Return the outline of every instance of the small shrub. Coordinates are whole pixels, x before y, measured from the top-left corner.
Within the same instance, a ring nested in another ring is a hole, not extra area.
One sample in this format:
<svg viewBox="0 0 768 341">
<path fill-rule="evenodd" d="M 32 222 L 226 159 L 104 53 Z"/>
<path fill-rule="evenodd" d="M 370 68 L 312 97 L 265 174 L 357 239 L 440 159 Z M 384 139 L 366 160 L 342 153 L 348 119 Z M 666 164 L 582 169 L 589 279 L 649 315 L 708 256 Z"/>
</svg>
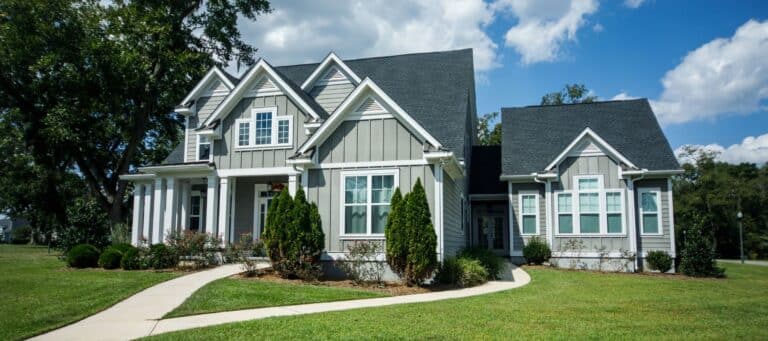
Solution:
<svg viewBox="0 0 768 341">
<path fill-rule="evenodd" d="M 75 268 L 82 268 L 95 267 L 98 265 L 99 257 L 99 250 L 95 246 L 88 244 L 81 244 L 72 248 L 67 254 L 66 258 L 68 266 Z"/>
<path fill-rule="evenodd" d="M 98 262 L 99 266 L 103 268 L 108 270 L 115 269 L 120 267 L 122 257 L 122 253 L 117 249 L 113 247 L 109 247 L 103 252 L 99 258 Z"/>
<path fill-rule="evenodd" d="M 436 276 L 437 282 L 442 284 L 457 285 L 462 275 L 462 270 L 460 266 L 456 257 L 446 257 L 440 267 Z"/>
<path fill-rule="evenodd" d="M 724 277 L 725 270 L 716 266 L 716 254 L 712 245 L 711 239 L 704 232 L 700 223 L 688 229 L 687 230 L 681 257 L 680 270 L 685 274 L 689 276 L 700 277 Z"/>
<path fill-rule="evenodd" d="M 130 243 L 131 237 L 131 228 L 129 225 L 122 223 L 118 223 L 113 225 L 110 231 L 110 240 L 112 244 L 125 244 Z"/>
<path fill-rule="evenodd" d="M 492 280 L 499 279 L 499 276 L 504 266 L 505 260 L 500 256 L 496 254 L 492 251 L 485 248 L 474 247 L 462 250 L 459 254 L 459 258 L 477 259 L 483 266 L 488 274 L 488 280 Z"/>
<path fill-rule="evenodd" d="M 461 287 L 470 287 L 485 283 L 488 279 L 489 275 L 486 269 L 479 260 L 467 257 L 447 257 L 441 265 L 440 270 L 436 278 L 439 283 L 454 285 Z"/>
<path fill-rule="evenodd" d="M 551 256 L 551 250 L 547 243 L 543 240 L 537 236 L 533 236 L 523 248 L 523 255 L 526 260 L 529 264 L 533 264 L 540 265 L 545 262 L 549 260 Z"/>
<path fill-rule="evenodd" d="M 258 257 L 257 242 L 254 242 L 250 233 L 241 234 L 240 240 L 235 243 L 229 245 L 226 249 L 226 257 L 228 262 L 237 262 L 241 263 L 246 276 L 252 276 L 258 273 L 260 262 L 254 257 Z"/>
<path fill-rule="evenodd" d="M 120 263 L 120 267 L 125 270 L 140 270 L 146 268 L 144 253 L 141 249 L 133 247 L 124 252 Z"/>
<path fill-rule="evenodd" d="M 174 231 L 167 236 L 166 243 L 171 249 L 175 250 L 177 256 L 180 261 L 178 266 L 182 267 L 201 268 L 217 264 L 221 261 L 218 256 L 222 243 L 221 239 L 210 234 L 190 231 L 178 232 Z"/>
<path fill-rule="evenodd" d="M 383 261 L 377 261 L 376 257 L 380 253 L 382 248 L 380 243 L 364 241 L 357 241 L 347 246 L 347 260 L 338 262 L 338 265 L 356 285 L 360 285 L 369 282 L 382 283 L 385 269 Z"/>
<path fill-rule="evenodd" d="M 647 254 L 646 259 L 648 263 L 651 270 L 656 270 L 662 273 L 667 273 L 672 267 L 673 258 L 666 252 L 664 251 L 652 251 Z"/>
<path fill-rule="evenodd" d="M 11 234 L 10 242 L 13 244 L 26 244 L 30 243 L 32 232 L 31 226 L 23 226 L 12 229 Z"/>
<path fill-rule="evenodd" d="M 175 267 L 178 263 L 178 256 L 175 251 L 164 244 L 159 243 L 151 245 L 148 256 L 148 267 L 155 269 L 166 269 Z"/>
<path fill-rule="evenodd" d="M 127 243 L 116 243 L 118 244 L 114 244 L 111 246 L 109 247 L 119 251 L 123 254 L 129 250 L 129 249 L 136 248 L 132 245 Z"/>
</svg>

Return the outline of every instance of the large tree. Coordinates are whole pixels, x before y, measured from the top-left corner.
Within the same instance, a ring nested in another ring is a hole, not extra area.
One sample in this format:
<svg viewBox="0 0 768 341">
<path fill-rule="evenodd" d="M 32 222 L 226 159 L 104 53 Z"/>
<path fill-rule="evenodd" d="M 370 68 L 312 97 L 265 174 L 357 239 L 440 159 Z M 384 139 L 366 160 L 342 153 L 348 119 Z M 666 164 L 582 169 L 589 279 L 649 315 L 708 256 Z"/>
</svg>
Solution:
<svg viewBox="0 0 768 341">
<path fill-rule="evenodd" d="M 124 219 L 128 184 L 119 180 L 119 176 L 137 166 L 161 161 L 179 140 L 181 119 L 172 112 L 174 106 L 210 67 L 235 62 L 238 66 L 253 64 L 255 49 L 243 41 L 237 27 L 238 16 L 253 20 L 256 16 L 270 10 L 269 3 L 263 0 L 112 1 L 102 2 L 91 0 L 7 0 L 0 3 L 0 113 L 0 119 L 20 132 L 20 137 L 7 143 L 15 143 L 31 157 L 30 164 L 40 176 L 39 195 L 50 198 L 50 210 L 60 225 L 66 223 L 66 198 L 60 196 L 57 188 L 69 173 L 80 177 L 101 208 L 108 212 L 113 223 Z M 3 168 L 3 172 L 15 172 L 15 168 Z M 12 206 L 2 201 L 1 206 Z"/>
<path fill-rule="evenodd" d="M 493 112 L 484 115 L 478 118 L 477 131 L 477 140 L 479 145 L 500 145 L 502 141 L 502 126 L 500 121 L 498 120 L 499 116 L 499 112 Z"/>
<path fill-rule="evenodd" d="M 564 104 L 587 103 L 591 103 L 598 99 L 596 96 L 589 95 L 590 91 L 582 84 L 566 84 L 562 90 L 544 95 L 541 100 L 540 105 L 559 105 Z"/>
</svg>

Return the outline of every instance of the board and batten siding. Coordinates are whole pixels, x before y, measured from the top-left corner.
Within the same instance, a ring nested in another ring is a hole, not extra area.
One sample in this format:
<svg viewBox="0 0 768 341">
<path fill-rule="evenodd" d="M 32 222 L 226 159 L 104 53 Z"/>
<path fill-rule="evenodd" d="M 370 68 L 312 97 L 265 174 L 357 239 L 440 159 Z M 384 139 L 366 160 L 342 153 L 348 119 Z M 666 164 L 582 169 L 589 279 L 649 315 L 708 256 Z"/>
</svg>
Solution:
<svg viewBox="0 0 768 341">
<path fill-rule="evenodd" d="M 346 245 L 354 240 L 346 240 L 340 236 L 342 227 L 340 214 L 343 196 L 341 189 L 341 173 L 346 171 L 369 170 L 364 168 L 354 169 L 309 169 L 307 199 L 318 204 L 325 236 L 325 244 L 327 252 L 346 252 Z M 386 168 L 384 169 L 397 169 L 399 174 L 399 187 L 403 195 L 409 192 L 419 178 L 425 190 L 430 210 L 434 220 L 434 174 L 432 166 L 426 165 L 424 166 L 406 166 Z"/>
<path fill-rule="evenodd" d="M 218 169 L 256 168 L 277 167 L 285 167 L 287 158 L 294 154 L 296 149 L 308 138 L 302 125 L 306 118 L 306 114 L 300 110 L 293 102 L 283 95 L 256 97 L 243 98 L 232 111 L 223 121 L 222 132 L 222 138 L 215 141 L 213 159 Z M 277 107 L 276 116 L 293 116 L 293 138 L 291 147 L 266 147 L 262 149 L 239 149 L 235 148 L 237 141 L 237 130 L 235 126 L 235 120 L 242 118 L 251 118 L 251 109 L 265 108 L 268 107 Z"/>
<path fill-rule="evenodd" d="M 462 207 L 461 196 L 464 191 L 463 186 L 463 182 L 456 182 L 446 173 L 444 173 L 443 180 L 443 241 L 444 239 L 443 249 L 446 257 L 455 255 L 462 249 L 466 247 L 466 237 L 464 227 L 464 219 L 462 219 Z"/>
<path fill-rule="evenodd" d="M 648 179 L 635 182 L 636 204 L 636 217 L 637 235 L 640 236 L 637 244 L 638 248 L 638 252 L 641 256 L 646 252 L 659 250 L 671 253 L 670 228 L 669 196 L 668 192 L 667 179 Z M 660 204 L 662 226 L 662 235 L 641 235 L 642 227 L 639 206 L 640 204 L 639 191 L 643 188 L 658 188 L 660 191 Z"/>
<path fill-rule="evenodd" d="M 511 201 L 513 217 L 510 217 L 512 237 L 512 250 L 516 253 L 521 251 L 533 235 L 522 235 L 522 227 L 519 222 L 520 214 L 520 205 L 519 194 L 538 193 L 538 211 L 539 237 L 546 241 L 547 230 L 546 221 L 546 203 L 544 199 L 544 185 L 537 183 L 512 183 L 512 201 Z"/>
<path fill-rule="evenodd" d="M 568 157 L 559 165 L 560 182 L 553 183 L 553 189 L 555 193 L 564 190 L 571 190 L 575 189 L 574 177 L 586 175 L 602 175 L 604 188 L 609 189 L 621 189 L 623 193 L 624 208 L 629 208 L 625 182 L 618 177 L 618 165 L 610 158 L 606 156 L 584 156 L 580 157 Z M 609 252 L 630 249 L 630 241 L 626 234 L 622 236 L 613 237 L 595 236 L 576 236 L 558 237 L 555 232 L 552 248 L 553 251 L 570 252 L 595 252 L 604 249 Z M 551 211 L 553 228 L 556 228 L 556 200 L 553 198 Z M 629 215 L 626 209 L 623 216 L 625 231 L 629 232 Z M 574 249 L 575 245 L 569 242 L 573 240 L 578 240 L 580 249 Z"/>
<path fill-rule="evenodd" d="M 354 89 L 353 83 L 345 83 L 343 84 L 338 84 L 320 85 L 313 87 L 309 94 L 313 97 L 318 104 L 330 114 L 333 112 Z"/>
<path fill-rule="evenodd" d="M 320 163 L 342 163 L 376 161 L 413 160 L 423 159 L 423 143 L 395 118 L 388 119 L 377 119 L 353 121 L 345 121 L 340 124 L 329 138 L 320 146 L 318 159 Z"/>
<path fill-rule="evenodd" d="M 187 144 L 187 161 L 197 161 L 197 135 L 195 130 L 207 119 L 225 98 L 225 96 L 216 96 L 214 97 L 202 97 L 198 99 L 196 105 L 197 111 L 196 115 L 190 115 L 189 120 L 188 129 L 186 130 L 187 138 L 186 140 Z M 222 83 L 221 86 L 225 86 Z"/>
</svg>

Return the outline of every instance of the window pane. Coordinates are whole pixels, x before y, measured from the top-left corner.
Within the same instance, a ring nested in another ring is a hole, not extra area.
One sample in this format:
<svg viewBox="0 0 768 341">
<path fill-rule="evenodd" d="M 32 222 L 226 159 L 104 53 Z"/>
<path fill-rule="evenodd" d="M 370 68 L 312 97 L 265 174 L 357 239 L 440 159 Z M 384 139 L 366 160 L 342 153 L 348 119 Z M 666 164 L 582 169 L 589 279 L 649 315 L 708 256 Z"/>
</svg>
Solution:
<svg viewBox="0 0 768 341">
<path fill-rule="evenodd" d="M 580 229 L 581 233 L 599 233 L 599 214 L 580 214 Z"/>
<path fill-rule="evenodd" d="M 248 122 L 240 122 L 239 124 L 238 135 L 238 145 L 241 146 L 245 146 L 249 145 L 249 141 L 250 125 Z"/>
<path fill-rule="evenodd" d="M 191 199 L 191 215 L 200 215 L 200 201 L 201 197 L 199 196 L 192 196 Z"/>
<path fill-rule="evenodd" d="M 389 203 L 393 192 L 394 186 L 394 175 L 387 175 L 383 176 L 371 176 L 372 186 L 372 203 Z"/>
<path fill-rule="evenodd" d="M 606 194 L 606 206 L 607 212 L 621 212 L 621 194 L 618 192 L 609 192 L 607 193 Z"/>
<path fill-rule="evenodd" d="M 346 206 L 345 209 L 345 233 L 350 234 L 362 234 L 366 233 L 366 206 Z"/>
<path fill-rule="evenodd" d="M 572 210 L 572 195 L 570 194 L 562 194 L 558 195 L 558 212 L 564 213 L 573 211 Z"/>
<path fill-rule="evenodd" d="M 198 155 L 198 160 L 209 160 L 210 154 L 210 143 L 202 143 L 197 147 L 199 148 Z"/>
<path fill-rule="evenodd" d="M 653 213 L 649 214 L 645 213 L 644 215 L 643 213 L 643 232 L 646 233 L 658 233 L 659 231 L 658 222 L 658 218 L 656 213 Z"/>
<path fill-rule="evenodd" d="M 257 113 L 256 116 L 255 142 L 257 145 L 266 144 L 271 144 L 272 112 L 266 112 L 264 113 Z"/>
<path fill-rule="evenodd" d="M 523 216 L 522 220 L 523 226 L 523 233 L 527 234 L 531 234 L 536 233 L 536 216 Z"/>
<path fill-rule="evenodd" d="M 558 220 L 558 225 L 559 229 L 558 229 L 560 233 L 573 233 L 573 219 L 572 215 L 568 214 L 569 215 L 559 215 Z"/>
<path fill-rule="evenodd" d="M 657 196 L 655 192 L 644 192 L 641 194 L 641 198 L 642 210 L 645 212 L 658 212 L 657 200 Z"/>
<path fill-rule="evenodd" d="M 535 210 L 536 202 L 535 204 L 536 196 L 532 195 L 525 195 L 523 196 L 522 197 L 522 203 L 523 207 L 522 212 L 524 214 L 536 214 Z"/>
<path fill-rule="evenodd" d="M 289 143 L 289 121 L 287 120 L 280 120 L 278 123 L 278 143 L 282 144 L 286 144 Z"/>
<path fill-rule="evenodd" d="M 579 210 L 582 212 L 598 212 L 599 208 L 599 204 L 598 200 L 599 194 L 597 193 L 579 193 Z"/>
<path fill-rule="evenodd" d="M 387 220 L 390 209 L 390 205 L 375 205 L 371 207 L 372 218 L 371 227 L 373 234 L 383 234 L 384 230 Z"/>
<path fill-rule="evenodd" d="M 578 180 L 578 189 L 583 190 L 598 189 L 598 179 L 596 178 L 583 178 Z"/>
<path fill-rule="evenodd" d="M 367 178 L 364 176 L 350 176 L 345 178 L 345 203 L 367 203 L 366 191 L 367 193 Z"/>
<path fill-rule="evenodd" d="M 622 231 L 622 225 L 621 214 L 617 214 L 613 213 L 615 214 L 608 214 L 607 217 L 607 232 L 610 233 L 621 233 Z"/>
</svg>

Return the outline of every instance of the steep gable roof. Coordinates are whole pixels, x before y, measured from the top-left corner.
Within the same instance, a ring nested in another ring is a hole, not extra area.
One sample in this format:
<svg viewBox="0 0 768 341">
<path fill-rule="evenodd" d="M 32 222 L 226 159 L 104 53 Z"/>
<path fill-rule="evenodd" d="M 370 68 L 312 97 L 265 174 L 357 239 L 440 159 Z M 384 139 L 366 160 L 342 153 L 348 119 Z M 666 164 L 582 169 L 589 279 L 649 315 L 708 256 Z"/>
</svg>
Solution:
<svg viewBox="0 0 768 341">
<path fill-rule="evenodd" d="M 230 75 L 214 65 L 195 86 L 181 102 L 180 106 L 185 106 L 191 101 L 203 94 L 210 86 L 208 85 L 215 81 L 220 81 L 225 86 L 228 91 L 231 91 L 235 86 Z"/>
<path fill-rule="evenodd" d="M 541 172 L 566 151 L 575 140 L 588 129 L 638 168 L 652 170 L 676 170 L 680 167 L 665 137 L 647 100 L 640 99 L 636 100 L 599 102 L 586 104 L 574 104 L 550 106 L 534 106 L 519 108 L 502 108 L 502 171 L 504 175 L 528 175 L 535 172 Z"/>
</svg>

